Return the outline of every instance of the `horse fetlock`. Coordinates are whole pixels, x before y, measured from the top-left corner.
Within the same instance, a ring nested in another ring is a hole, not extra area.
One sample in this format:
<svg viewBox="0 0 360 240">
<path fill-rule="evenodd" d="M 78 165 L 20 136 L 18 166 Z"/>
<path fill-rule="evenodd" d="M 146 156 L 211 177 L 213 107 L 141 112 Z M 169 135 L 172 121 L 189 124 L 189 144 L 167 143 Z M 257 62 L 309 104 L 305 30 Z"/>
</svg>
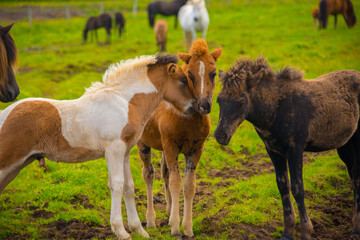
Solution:
<svg viewBox="0 0 360 240">
<path fill-rule="evenodd" d="M 135 227 L 131 227 L 129 226 L 132 232 L 135 232 L 141 235 L 146 238 L 150 238 L 150 236 L 143 228 L 141 224 L 140 225 L 140 226 Z"/>
<path fill-rule="evenodd" d="M 126 231 L 123 225 L 121 223 L 120 227 L 119 225 L 111 224 L 112 231 L 114 232 L 119 239 L 128 239 L 130 238 L 130 234 L 127 232 Z"/>
<path fill-rule="evenodd" d="M 182 224 L 184 229 L 184 234 L 188 237 L 193 237 L 194 234 L 193 233 L 192 224 L 193 226 L 192 221 L 190 221 L 184 222 L 184 220 Z"/>
<path fill-rule="evenodd" d="M 151 209 L 148 209 L 146 215 L 147 228 L 154 228 L 155 230 L 156 226 L 155 221 L 156 215 L 154 210 L 153 209 L 149 210 Z"/>
<path fill-rule="evenodd" d="M 177 217 L 171 216 L 170 215 L 169 223 L 171 227 L 171 234 L 172 236 L 176 236 L 180 235 L 181 237 L 179 225 L 180 224 L 180 220 L 178 216 Z"/>
</svg>

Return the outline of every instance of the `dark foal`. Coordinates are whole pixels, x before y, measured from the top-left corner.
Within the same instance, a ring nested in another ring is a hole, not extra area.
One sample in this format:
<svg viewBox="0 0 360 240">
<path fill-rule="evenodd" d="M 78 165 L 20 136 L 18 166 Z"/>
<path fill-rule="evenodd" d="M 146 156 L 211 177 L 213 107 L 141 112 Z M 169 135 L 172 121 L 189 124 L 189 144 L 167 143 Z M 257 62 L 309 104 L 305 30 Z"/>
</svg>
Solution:
<svg viewBox="0 0 360 240">
<path fill-rule="evenodd" d="M 119 36 L 120 38 L 123 31 L 124 31 L 125 25 L 125 19 L 122 13 L 118 12 L 116 12 L 115 15 L 115 25 L 119 27 Z"/>
<path fill-rule="evenodd" d="M 164 16 L 169 16 L 174 15 L 175 17 L 175 28 L 177 28 L 177 19 L 178 13 L 180 8 L 187 3 L 187 0 L 174 0 L 170 2 L 156 1 L 150 3 L 147 8 L 149 21 L 149 25 L 154 28 L 155 18 L 156 14 L 160 14 Z"/>
<path fill-rule="evenodd" d="M 284 223 L 284 230 L 281 240 L 293 239 L 296 216 L 290 200 L 290 183 L 288 177 L 288 167 L 290 172 L 291 184 L 291 191 L 297 203 L 299 211 L 302 239 L 310 240 L 313 229 L 312 224 L 307 214 L 304 202 L 304 192 L 302 171 L 303 165 L 303 151 L 309 151 L 318 152 L 336 148 L 340 157 L 345 163 L 354 185 L 354 206 L 353 229 L 351 237 L 359 239 L 360 235 L 360 135 L 359 123 L 360 101 L 360 73 L 353 70 L 336 71 L 319 77 L 313 80 L 304 80 L 302 72 L 286 67 L 276 74 L 265 59 L 260 56 L 257 60 L 243 59 L 236 62 L 227 73 L 218 73 L 223 86 L 217 100 L 220 106 L 220 115 L 215 137 L 220 144 L 227 145 L 240 123 L 246 119 L 253 124 L 258 134 L 263 141 L 267 151 L 275 167 L 277 184 L 280 192 L 283 205 Z"/>
<path fill-rule="evenodd" d="M 14 72 L 13 70 L 16 64 L 17 58 L 17 52 L 14 40 L 9 33 L 10 30 L 14 24 L 4 27 L 0 26 L 0 102 L 9 102 L 14 101 L 20 92 L 18 85 L 15 78 Z"/>
<path fill-rule="evenodd" d="M 83 35 L 84 41 L 85 43 L 87 39 L 87 34 L 90 30 L 91 31 L 91 35 L 90 40 L 90 42 L 95 34 L 96 42 L 98 42 L 97 31 L 98 28 L 102 28 L 103 27 L 106 29 L 107 35 L 106 43 L 110 43 L 111 30 L 112 26 L 112 20 L 110 15 L 106 13 L 104 13 L 100 15 L 95 17 L 94 16 L 89 18 L 87 21 L 85 28 L 83 31 Z"/>
</svg>

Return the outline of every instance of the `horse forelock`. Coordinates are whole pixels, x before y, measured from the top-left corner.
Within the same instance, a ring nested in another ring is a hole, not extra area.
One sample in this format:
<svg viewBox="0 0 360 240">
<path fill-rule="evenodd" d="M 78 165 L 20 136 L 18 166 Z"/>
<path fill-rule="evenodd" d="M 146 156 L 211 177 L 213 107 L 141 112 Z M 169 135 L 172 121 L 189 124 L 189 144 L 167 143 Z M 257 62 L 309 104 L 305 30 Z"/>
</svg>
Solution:
<svg viewBox="0 0 360 240">
<path fill-rule="evenodd" d="M 92 83 L 92 86 L 86 89 L 86 93 L 89 93 L 95 90 L 99 90 L 105 88 L 103 87 L 111 86 L 119 84 L 123 82 L 129 81 L 128 76 L 133 73 L 142 70 L 140 69 L 148 68 L 149 65 L 157 64 L 157 56 L 153 55 L 145 55 L 143 56 L 137 57 L 133 59 L 123 60 L 118 63 L 111 64 L 105 72 L 103 76 L 103 82 L 98 82 Z"/>
<path fill-rule="evenodd" d="M 157 54 L 155 57 L 155 63 L 149 64 L 150 65 L 160 64 L 161 65 L 166 65 L 170 63 L 174 63 L 177 64 L 178 62 L 178 57 L 176 55 L 170 54 Z"/>
<path fill-rule="evenodd" d="M 206 41 L 203 39 L 196 39 L 193 43 L 190 50 L 190 55 L 192 55 L 192 57 L 199 57 L 203 55 L 208 53 L 208 47 Z"/>
</svg>

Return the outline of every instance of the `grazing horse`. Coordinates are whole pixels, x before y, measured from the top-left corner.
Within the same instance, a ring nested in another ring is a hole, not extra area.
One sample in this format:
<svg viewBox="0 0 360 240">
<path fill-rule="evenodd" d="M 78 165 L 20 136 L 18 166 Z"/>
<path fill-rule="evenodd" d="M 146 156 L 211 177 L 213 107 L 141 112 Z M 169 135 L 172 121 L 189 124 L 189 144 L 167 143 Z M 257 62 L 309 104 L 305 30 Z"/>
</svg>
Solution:
<svg viewBox="0 0 360 240">
<path fill-rule="evenodd" d="M 109 178 L 109 187 L 111 191 L 111 212 L 110 221 L 113 232 L 121 239 L 127 239 L 131 236 L 126 232 L 122 221 L 121 204 L 122 197 L 124 197 L 128 219 L 129 228 L 145 237 L 150 237 L 144 230 L 138 216 L 134 199 L 134 183 L 131 175 L 129 157 L 130 150 L 139 140 L 146 123 L 163 99 L 170 102 L 186 113 L 193 113 L 192 106 L 194 99 L 193 93 L 189 86 L 190 82 L 182 69 L 176 63 L 178 58 L 173 55 L 159 55 L 155 56 L 143 56 L 110 66 L 104 75 L 102 83 L 98 82 L 88 89 L 82 97 L 74 100 L 60 101 L 42 98 L 32 98 L 19 101 L 11 105 L 0 113 L 0 194 L 22 169 L 36 159 L 47 158 L 52 161 L 73 163 L 86 161 L 105 157 L 108 166 Z"/>
<path fill-rule="evenodd" d="M 312 15 L 314 22 L 314 26 L 316 29 L 316 26 L 319 21 L 320 16 L 320 12 L 319 8 L 315 7 L 315 9 L 314 7 L 312 11 Z"/>
<path fill-rule="evenodd" d="M 157 42 L 157 46 L 160 46 L 161 48 L 161 52 L 165 52 L 166 50 L 167 32 L 168 28 L 167 23 L 165 20 L 161 19 L 155 23 L 155 25 L 154 29 Z"/>
<path fill-rule="evenodd" d="M 14 101 L 20 92 L 18 85 L 16 81 L 13 69 L 14 69 L 17 59 L 17 52 L 14 40 L 9 33 L 10 30 L 14 24 L 4 27 L 0 26 L 0 102 L 7 102 Z"/>
<path fill-rule="evenodd" d="M 119 26 L 119 37 L 121 37 L 121 35 L 124 29 L 125 25 L 125 19 L 122 13 L 118 12 L 116 12 L 115 15 L 115 26 Z"/>
<path fill-rule="evenodd" d="M 284 222 L 284 231 L 281 239 L 293 239 L 296 219 L 290 196 L 290 183 L 288 177 L 288 167 L 290 172 L 291 182 L 291 191 L 296 201 L 299 210 L 302 239 L 310 240 L 313 227 L 305 208 L 302 170 L 303 166 L 303 151 L 310 151 L 317 152 L 333 149 L 337 149 L 339 156 L 345 163 L 354 185 L 354 209 L 352 237 L 359 239 L 360 235 L 360 130 L 359 126 L 360 100 L 360 72 L 352 70 L 335 71 L 312 80 L 303 80 L 303 72 L 287 67 L 283 68 L 279 73 L 275 73 L 264 58 L 260 57 L 255 60 L 243 59 L 236 62 L 227 73 L 218 73 L 223 86 L 217 98 L 220 108 L 220 113 L 218 125 L 214 134 L 218 143 L 227 145 L 238 127 L 245 119 L 252 123 L 263 142 L 275 168 L 277 184 L 280 192 L 283 206 Z"/>
<path fill-rule="evenodd" d="M 356 18 L 352 2 L 349 0 L 321 0 L 319 3 L 320 14 L 319 23 L 319 28 L 324 28 L 324 30 L 327 26 L 327 21 L 328 17 L 330 14 L 334 15 L 335 19 L 334 26 L 336 29 L 337 21 L 337 14 L 342 14 L 348 27 L 349 28 L 353 27 L 356 23 Z"/>
<path fill-rule="evenodd" d="M 165 102 L 161 103 L 145 127 L 142 137 L 138 144 L 139 154 L 143 164 L 143 177 L 145 181 L 147 189 L 147 211 L 146 215 L 147 227 L 151 228 L 155 228 L 155 213 L 153 203 L 153 192 L 154 168 L 151 162 L 151 148 L 163 151 L 161 166 L 161 174 L 164 182 L 167 210 L 172 235 L 180 235 L 179 200 L 181 189 L 181 179 L 178 162 L 178 156 L 181 152 L 185 155 L 186 161 L 184 187 L 184 216 L 182 224 L 184 228 L 185 235 L 193 237 L 192 210 L 193 200 L 195 193 L 196 179 L 196 169 L 199 161 L 202 154 L 204 143 L 210 131 L 210 118 L 208 114 L 211 110 L 212 98 L 215 87 L 216 65 L 216 60 L 220 57 L 222 50 L 221 48 L 216 49 L 209 53 L 206 41 L 199 39 L 193 43 L 190 54 L 182 53 L 178 53 L 180 59 L 186 63 L 182 67 L 184 71 L 192 81 L 195 91 L 197 112 L 191 115 L 185 115 L 174 106 Z"/>
<path fill-rule="evenodd" d="M 202 33 L 202 38 L 206 40 L 206 33 L 208 28 L 209 22 L 209 16 L 206 7 L 205 0 L 191 0 L 184 6 L 180 8 L 178 16 L 180 24 L 183 30 L 186 43 L 186 47 L 188 51 L 192 43 L 196 38 L 196 32 L 201 31 Z"/>
<path fill-rule="evenodd" d="M 177 18 L 179 10 L 185 3 L 186 5 L 187 0 L 174 0 L 170 2 L 156 1 L 152 2 L 148 5 L 147 9 L 149 21 L 149 25 L 154 28 L 155 18 L 156 14 L 160 14 L 166 16 L 176 15 L 175 16 L 175 28 L 177 28 Z"/>
<path fill-rule="evenodd" d="M 110 15 L 106 13 L 104 13 L 100 15 L 95 17 L 95 16 L 90 17 L 87 21 L 85 28 L 83 31 L 83 35 L 84 41 L 85 43 L 87 39 L 87 35 L 88 31 L 91 31 L 92 34 L 91 35 L 90 42 L 93 38 L 93 35 L 95 35 L 96 41 L 98 41 L 97 30 L 99 28 L 103 27 L 106 29 L 107 35 L 106 43 L 110 43 L 110 39 L 112 24 L 112 20 Z"/>
</svg>

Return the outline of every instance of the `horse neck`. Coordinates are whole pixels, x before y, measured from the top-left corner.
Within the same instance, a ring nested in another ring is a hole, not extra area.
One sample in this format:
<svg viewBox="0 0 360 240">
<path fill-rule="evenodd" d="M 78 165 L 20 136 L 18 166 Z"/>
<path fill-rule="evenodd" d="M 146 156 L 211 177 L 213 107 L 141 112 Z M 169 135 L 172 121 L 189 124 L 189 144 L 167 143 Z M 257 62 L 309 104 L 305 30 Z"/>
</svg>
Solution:
<svg viewBox="0 0 360 240">
<path fill-rule="evenodd" d="M 270 83 L 270 86 L 265 87 L 260 85 L 256 87 L 251 91 L 249 99 L 250 103 L 249 112 L 245 119 L 252 123 L 256 127 L 262 129 L 267 129 L 272 123 L 276 116 L 275 112 L 281 95 L 279 86 L 275 83 Z"/>
</svg>

